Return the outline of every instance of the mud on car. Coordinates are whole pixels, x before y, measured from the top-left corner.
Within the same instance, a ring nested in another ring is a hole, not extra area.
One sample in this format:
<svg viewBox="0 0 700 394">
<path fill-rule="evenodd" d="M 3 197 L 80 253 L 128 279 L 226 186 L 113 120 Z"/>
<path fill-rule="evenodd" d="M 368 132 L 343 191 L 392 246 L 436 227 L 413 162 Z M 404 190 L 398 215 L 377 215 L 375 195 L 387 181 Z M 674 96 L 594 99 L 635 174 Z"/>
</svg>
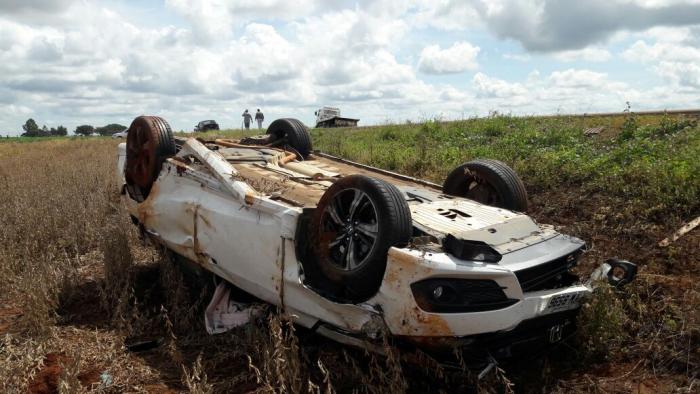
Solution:
<svg viewBox="0 0 700 394">
<path fill-rule="evenodd" d="M 455 168 L 440 185 L 314 151 L 306 126 L 296 119 L 278 119 L 271 124 L 264 135 L 237 140 L 221 139 L 211 141 L 174 137 L 166 120 L 155 116 L 139 116 L 131 124 L 126 142 L 119 145 L 118 175 L 122 181 L 122 195 L 130 215 L 145 236 L 185 260 L 258 299 L 284 309 L 298 324 L 339 342 L 373 350 L 382 331 L 398 344 L 418 347 L 436 354 L 452 354 L 455 348 L 463 350 L 466 358 L 477 360 L 502 359 L 564 339 L 574 331 L 575 318 L 583 299 L 592 293 L 591 281 L 584 283 L 571 272 L 583 251 L 584 242 L 531 219 L 525 212 L 529 204 L 525 187 L 514 171 L 502 162 L 486 159 L 471 160 Z M 594 275 L 616 284 L 628 281 L 636 274 L 634 264 L 611 260 L 599 266 Z"/>
</svg>

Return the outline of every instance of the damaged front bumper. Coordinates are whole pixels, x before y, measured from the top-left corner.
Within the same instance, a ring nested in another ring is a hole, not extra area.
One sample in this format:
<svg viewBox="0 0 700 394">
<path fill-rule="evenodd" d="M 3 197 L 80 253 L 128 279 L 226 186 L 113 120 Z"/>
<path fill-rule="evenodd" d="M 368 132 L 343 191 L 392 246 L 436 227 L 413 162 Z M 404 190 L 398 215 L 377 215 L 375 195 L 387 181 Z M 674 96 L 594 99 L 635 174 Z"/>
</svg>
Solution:
<svg viewBox="0 0 700 394">
<path fill-rule="evenodd" d="M 455 350 L 460 348 L 465 362 L 472 365 L 482 365 L 489 360 L 532 355 L 567 338 L 575 331 L 577 314 L 583 302 L 593 294 L 594 288 L 605 281 L 613 285 L 631 281 L 636 271 L 634 264 L 619 260 L 608 260 L 595 271 L 587 282 L 559 288 L 524 292 L 514 271 L 489 264 L 465 265 L 442 253 L 426 253 L 405 249 L 390 249 L 384 280 L 379 292 L 374 298 L 359 306 L 376 312 L 373 317 L 368 318 L 360 331 L 346 329 L 339 325 L 322 323 L 318 327 L 318 333 L 340 342 L 381 352 L 381 348 L 371 338 L 379 337 L 381 328 L 388 331 L 398 342 L 428 351 L 432 354 L 454 357 Z M 513 304 L 495 309 L 460 313 L 438 313 L 425 311 L 410 285 L 431 278 L 473 279 L 494 281 Z M 571 245 L 560 250 L 564 256 L 575 251 L 579 245 Z"/>
</svg>

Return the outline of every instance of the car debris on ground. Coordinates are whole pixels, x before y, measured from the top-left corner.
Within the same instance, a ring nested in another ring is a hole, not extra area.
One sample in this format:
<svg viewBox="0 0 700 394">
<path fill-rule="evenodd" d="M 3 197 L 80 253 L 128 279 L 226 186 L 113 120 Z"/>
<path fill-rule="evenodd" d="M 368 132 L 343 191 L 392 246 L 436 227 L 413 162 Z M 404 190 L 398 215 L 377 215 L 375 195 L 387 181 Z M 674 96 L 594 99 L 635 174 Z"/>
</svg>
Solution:
<svg viewBox="0 0 700 394">
<path fill-rule="evenodd" d="M 594 127 L 588 128 L 584 130 L 584 135 L 588 135 L 587 136 L 600 134 L 601 132 L 605 130 L 605 127 L 601 126 L 597 127 Z"/>
<path fill-rule="evenodd" d="M 205 311 L 205 323 L 206 329 L 209 334 L 219 334 L 244 325 L 248 323 L 254 318 L 260 315 L 262 309 L 253 304 L 235 301 L 231 296 L 230 288 L 227 282 L 221 281 L 217 286 L 213 296 Z"/>
<path fill-rule="evenodd" d="M 685 224 L 680 228 L 670 237 L 666 238 L 659 242 L 659 247 L 667 247 L 672 243 L 676 241 L 681 237 L 694 229 L 700 224 L 700 216 Z"/>
</svg>

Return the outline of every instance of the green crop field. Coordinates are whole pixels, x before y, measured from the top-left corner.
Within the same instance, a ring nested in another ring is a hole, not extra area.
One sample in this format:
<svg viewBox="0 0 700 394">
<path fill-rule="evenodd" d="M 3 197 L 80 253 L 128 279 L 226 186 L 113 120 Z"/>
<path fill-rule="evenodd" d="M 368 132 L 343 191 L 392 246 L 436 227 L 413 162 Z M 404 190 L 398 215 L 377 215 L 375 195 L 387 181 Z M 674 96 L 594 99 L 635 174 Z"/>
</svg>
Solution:
<svg viewBox="0 0 700 394">
<path fill-rule="evenodd" d="M 191 285 L 161 254 L 140 241 L 119 200 L 116 173 L 116 144 L 122 141 L 105 138 L 54 138 L 50 139 L 0 138 L 0 298 L 0 392 L 102 391 L 115 392 L 393 392 L 463 392 L 474 377 L 468 370 L 442 368 L 426 357 L 409 357 L 386 343 L 386 357 L 367 354 L 294 329 L 287 317 L 271 309 L 267 318 L 222 335 L 207 336 L 201 315 L 210 294 Z M 700 131 L 697 120 L 680 116 L 629 116 L 618 117 L 517 117 L 497 115 L 460 121 L 378 126 L 353 129 L 312 129 L 314 148 L 367 164 L 441 183 L 446 174 L 459 163 L 476 158 L 500 159 L 514 168 L 523 179 L 530 197 L 530 216 L 586 240 L 588 248 L 577 271 L 584 276 L 607 257 L 629 259 L 641 266 L 637 281 L 620 292 L 605 289 L 582 309 L 578 335 L 545 357 L 505 366 L 477 386 L 480 392 L 667 392 L 687 390 L 700 386 L 700 229 L 695 229 L 664 248 L 657 243 L 700 214 Z M 158 348 L 144 352 L 128 352 L 123 345 L 135 339 L 160 339 Z M 215 133 L 180 134 L 208 139 L 240 136 L 252 133 L 232 130 Z M 600 134 L 584 135 L 585 128 L 603 126 Z"/>
</svg>

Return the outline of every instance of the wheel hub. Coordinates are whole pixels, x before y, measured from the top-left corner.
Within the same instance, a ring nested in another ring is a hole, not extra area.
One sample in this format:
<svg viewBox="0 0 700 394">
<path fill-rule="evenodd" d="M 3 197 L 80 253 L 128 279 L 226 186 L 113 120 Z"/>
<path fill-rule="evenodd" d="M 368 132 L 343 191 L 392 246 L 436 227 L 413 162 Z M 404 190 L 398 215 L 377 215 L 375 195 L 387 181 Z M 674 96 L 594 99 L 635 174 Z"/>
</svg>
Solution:
<svg viewBox="0 0 700 394">
<path fill-rule="evenodd" d="M 372 201 L 366 193 L 356 189 L 348 189 L 335 196 L 333 202 L 327 206 L 324 212 L 322 222 L 325 234 L 324 238 L 329 240 L 327 248 L 327 256 L 333 265 L 345 271 L 357 269 L 363 265 L 376 240 L 378 234 L 377 219 L 377 211 Z"/>
</svg>

